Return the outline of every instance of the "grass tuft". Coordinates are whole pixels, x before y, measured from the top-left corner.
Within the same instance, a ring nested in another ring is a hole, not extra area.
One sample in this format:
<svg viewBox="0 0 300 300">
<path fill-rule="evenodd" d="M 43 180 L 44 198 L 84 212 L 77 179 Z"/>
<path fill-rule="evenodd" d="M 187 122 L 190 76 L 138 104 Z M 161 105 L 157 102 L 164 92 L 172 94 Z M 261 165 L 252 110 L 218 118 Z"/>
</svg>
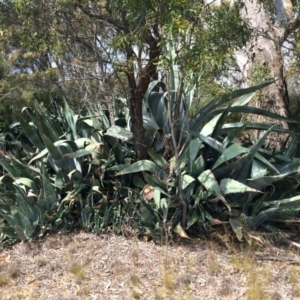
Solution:
<svg viewBox="0 0 300 300">
<path fill-rule="evenodd" d="M 80 279 L 84 279 L 86 275 L 86 273 L 87 273 L 85 268 L 79 263 L 75 262 L 73 262 L 70 267 L 70 272 L 74 274 L 74 275 Z"/>
<path fill-rule="evenodd" d="M 217 260 L 217 258 L 214 252 L 211 252 L 207 260 L 207 265 L 209 274 L 212 276 L 216 276 L 218 274 L 220 270 L 220 266 Z"/>
<path fill-rule="evenodd" d="M 265 295 L 264 294 L 263 288 L 263 284 L 262 280 L 258 277 L 256 273 L 251 273 L 253 274 L 248 274 L 248 289 L 246 293 L 246 296 L 247 300 L 248 300 L 267 299 Z"/>
<path fill-rule="evenodd" d="M 135 286 L 132 291 L 132 298 L 135 299 L 140 299 L 142 295 L 142 293 L 139 288 Z"/>
<path fill-rule="evenodd" d="M 234 253 L 231 257 L 231 261 L 235 269 L 240 272 L 247 272 L 251 270 L 252 270 L 254 262 L 254 258 L 253 254 L 249 251 L 248 251 L 241 255 L 235 254 Z"/>
<path fill-rule="evenodd" d="M 133 249 L 131 253 L 133 265 L 137 267 L 139 263 L 139 253 L 137 249 Z"/>
<path fill-rule="evenodd" d="M 294 266 L 292 266 L 289 271 L 288 282 L 289 283 L 293 285 L 296 285 L 297 284 L 299 280 L 298 275 L 298 271 L 296 267 Z"/>
<path fill-rule="evenodd" d="M 141 280 L 138 276 L 134 275 L 131 276 L 131 281 L 134 286 L 138 286 L 141 282 Z"/>
<path fill-rule="evenodd" d="M 165 267 L 164 266 L 163 273 L 163 282 L 164 286 L 167 290 L 171 290 L 173 287 L 175 283 L 174 272 L 171 268 Z"/>
<path fill-rule="evenodd" d="M 3 286 L 8 283 L 8 279 L 6 275 L 4 274 L 0 274 L 0 286 Z"/>
<path fill-rule="evenodd" d="M 85 287 L 81 289 L 78 294 L 84 296 L 89 296 L 91 292 L 90 289 L 91 288 Z"/>
</svg>

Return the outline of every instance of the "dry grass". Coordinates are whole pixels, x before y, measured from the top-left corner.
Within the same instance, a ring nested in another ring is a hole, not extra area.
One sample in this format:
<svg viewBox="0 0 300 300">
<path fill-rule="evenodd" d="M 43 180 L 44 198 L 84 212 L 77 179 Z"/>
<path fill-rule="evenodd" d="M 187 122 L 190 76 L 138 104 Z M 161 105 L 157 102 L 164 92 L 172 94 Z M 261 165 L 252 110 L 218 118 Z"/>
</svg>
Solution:
<svg viewBox="0 0 300 300">
<path fill-rule="evenodd" d="M 7 284 L 8 283 L 8 279 L 6 275 L 4 274 L 0 274 L 0 286 L 3 286 Z"/>
<path fill-rule="evenodd" d="M 75 261 L 74 263 L 73 261 L 70 267 L 70 272 L 74 274 L 78 279 L 84 279 L 86 275 L 86 273 L 87 273 L 85 268 L 82 264 Z"/>
<path fill-rule="evenodd" d="M 239 249 L 229 239 L 216 242 L 196 239 L 188 242 L 178 242 L 168 246 L 158 246 L 151 242 L 144 242 L 134 238 L 126 238 L 121 236 L 109 235 L 98 236 L 82 232 L 77 234 L 65 235 L 53 235 L 38 243 L 20 243 L 9 249 L 3 250 L 0 254 L 0 299 L 119 299 L 171 300 L 218 299 L 256 299 L 300 299 L 300 283 L 299 266 L 277 261 L 259 260 L 256 256 L 259 250 L 261 255 L 274 256 L 278 255 L 282 257 L 293 256 L 294 260 L 300 259 L 299 254 L 295 253 L 288 249 L 273 249 L 272 247 L 254 250 L 248 249 Z"/>
</svg>

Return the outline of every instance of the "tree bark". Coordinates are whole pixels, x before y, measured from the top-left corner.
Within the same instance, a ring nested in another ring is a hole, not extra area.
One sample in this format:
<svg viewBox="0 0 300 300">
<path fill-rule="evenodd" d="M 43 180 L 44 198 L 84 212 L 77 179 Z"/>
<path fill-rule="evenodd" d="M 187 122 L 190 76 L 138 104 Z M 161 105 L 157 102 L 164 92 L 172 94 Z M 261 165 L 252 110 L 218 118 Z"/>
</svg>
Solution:
<svg viewBox="0 0 300 300">
<path fill-rule="evenodd" d="M 142 109 L 143 105 L 143 99 L 145 94 L 152 79 L 156 77 L 157 70 L 156 63 L 160 55 L 160 50 L 158 44 L 158 40 L 153 37 L 149 30 L 149 32 L 146 35 L 145 39 L 149 47 L 149 60 L 145 67 L 144 66 L 135 77 L 133 64 L 126 73 L 129 85 L 131 95 L 129 101 L 129 102 L 132 130 L 134 142 L 134 147 L 137 154 L 137 159 L 139 160 L 146 159 L 147 155 L 147 149 L 144 143 L 145 131 L 143 124 L 143 113 Z M 132 48 L 127 48 L 127 60 L 129 63 L 134 56 Z M 139 80 L 136 79 L 137 76 Z"/>
<path fill-rule="evenodd" d="M 251 105 L 285 117 L 289 116 L 289 105 L 288 96 L 285 83 L 283 58 L 281 49 L 285 38 L 285 28 L 280 27 L 278 24 L 274 24 L 270 18 L 270 14 L 261 1 L 255 0 L 245 0 L 241 12 L 245 19 L 246 17 L 250 25 L 254 30 L 253 37 L 248 43 L 246 47 L 246 62 L 244 66 L 244 75 L 246 79 L 246 85 L 249 86 L 260 83 L 269 79 L 277 79 L 276 83 L 269 86 L 258 96 L 251 102 Z M 276 124 L 284 128 L 288 128 L 287 123 L 270 118 L 256 115 L 249 115 L 249 122 L 256 122 L 272 124 Z M 272 147 L 280 147 L 286 138 L 285 134 L 278 134 L 274 132 L 269 135 L 267 142 Z M 254 131 L 254 138 L 257 139 L 260 133 Z"/>
<path fill-rule="evenodd" d="M 145 92 L 136 86 L 135 78 L 133 73 L 129 73 L 131 74 L 127 74 L 130 90 L 129 106 L 131 119 L 132 132 L 133 134 L 134 148 L 137 154 L 137 160 L 146 159 L 147 155 L 147 150 L 144 143 L 145 130 L 143 124 L 143 113 L 142 111 L 143 97 L 146 91 Z"/>
</svg>

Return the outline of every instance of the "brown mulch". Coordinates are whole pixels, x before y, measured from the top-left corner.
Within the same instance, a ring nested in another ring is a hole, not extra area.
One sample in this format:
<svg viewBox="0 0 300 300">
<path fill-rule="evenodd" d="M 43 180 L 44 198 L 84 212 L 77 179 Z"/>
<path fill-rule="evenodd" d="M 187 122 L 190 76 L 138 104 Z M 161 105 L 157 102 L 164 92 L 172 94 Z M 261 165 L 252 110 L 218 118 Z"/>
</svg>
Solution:
<svg viewBox="0 0 300 300">
<path fill-rule="evenodd" d="M 222 247 L 215 242 L 197 239 L 186 242 L 179 241 L 168 246 L 161 246 L 134 238 L 127 238 L 110 234 L 98 236 L 94 234 L 81 232 L 76 234 L 64 235 L 53 235 L 38 243 L 19 243 L 0 252 L 0 299 L 55 299 L 59 300 L 68 299 L 102 299 L 106 300 L 137 299 L 154 300 L 165 299 L 269 299 L 300 299 L 300 280 L 298 263 L 300 259 L 299 255 L 288 249 L 239 250 Z M 284 258 L 289 257 L 291 261 L 283 261 L 271 259 L 275 257 Z"/>
</svg>

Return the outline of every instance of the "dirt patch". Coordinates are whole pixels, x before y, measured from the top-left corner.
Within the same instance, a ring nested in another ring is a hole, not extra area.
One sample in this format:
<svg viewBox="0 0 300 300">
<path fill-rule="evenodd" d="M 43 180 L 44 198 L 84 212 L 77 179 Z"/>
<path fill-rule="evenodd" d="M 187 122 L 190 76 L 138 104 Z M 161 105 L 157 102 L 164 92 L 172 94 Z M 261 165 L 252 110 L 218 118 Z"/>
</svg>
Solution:
<svg viewBox="0 0 300 300">
<path fill-rule="evenodd" d="M 113 235 L 97 235 L 81 232 L 76 234 L 64 235 L 53 235 L 38 243 L 22 243 L 14 245 L 11 249 L 4 249 L 0 254 L 0 299 L 111 299 L 143 299 L 147 300 L 154 299 L 215 299 L 300 299 L 299 255 L 283 249 L 271 248 L 262 251 L 226 249 L 213 242 L 198 239 L 187 243 L 176 243 L 167 247 L 136 239 Z M 291 257 L 290 263 L 283 261 L 285 257 Z M 272 257 L 284 258 L 276 260 L 268 260 Z"/>
</svg>

